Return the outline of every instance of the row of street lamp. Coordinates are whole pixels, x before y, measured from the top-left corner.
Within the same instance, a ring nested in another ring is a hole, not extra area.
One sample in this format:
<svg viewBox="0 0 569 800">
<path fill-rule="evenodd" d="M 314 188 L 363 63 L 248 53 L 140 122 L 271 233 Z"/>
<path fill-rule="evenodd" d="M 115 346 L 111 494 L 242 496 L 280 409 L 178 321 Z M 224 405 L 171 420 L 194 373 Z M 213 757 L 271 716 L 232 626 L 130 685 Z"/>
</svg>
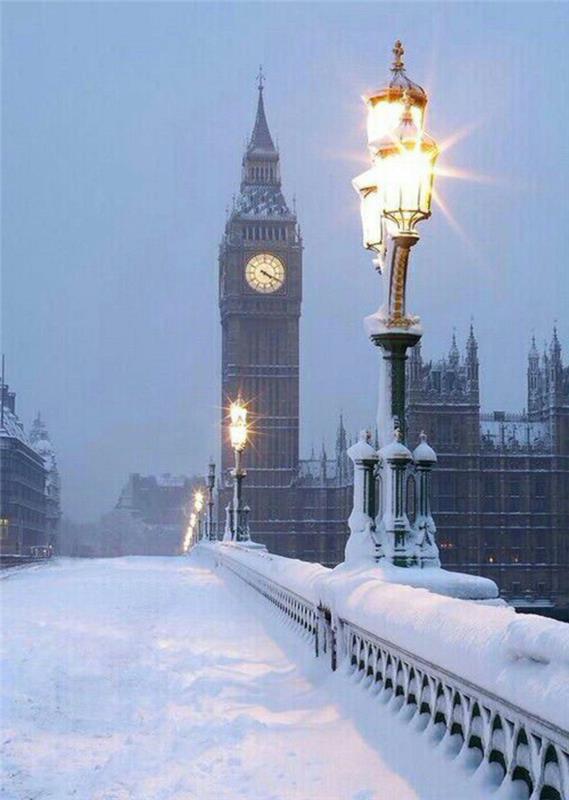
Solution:
<svg viewBox="0 0 569 800">
<path fill-rule="evenodd" d="M 374 253 L 374 263 L 379 273 L 386 271 L 386 298 L 383 306 L 365 319 L 365 327 L 371 341 L 381 349 L 379 398 L 377 420 L 380 448 L 377 453 L 369 444 L 369 437 L 365 432 L 349 454 L 358 471 L 371 472 L 363 482 L 356 480 L 354 487 L 354 508 L 349 522 L 354 550 L 371 549 L 377 559 L 386 559 L 399 566 L 440 564 L 434 536 L 436 529 L 429 510 L 427 478 L 421 479 L 423 512 L 413 527 L 409 523 L 404 477 L 413 469 L 429 471 L 437 457 L 422 433 L 420 446 L 413 453 L 405 446 L 405 364 L 408 348 L 416 345 L 423 334 L 419 317 L 408 315 L 406 307 L 406 286 L 410 251 L 419 239 L 417 224 L 431 215 L 438 146 L 425 130 L 426 91 L 407 77 L 403 60 L 404 49 L 398 40 L 393 49 L 392 76 L 388 84 L 364 98 L 368 111 L 367 134 L 371 168 L 354 179 L 353 184 L 360 198 L 364 246 Z M 247 409 L 239 398 L 231 404 L 229 414 L 229 435 L 235 457 L 232 500 L 228 503 L 224 539 L 250 541 L 248 517 L 250 508 L 242 501 L 242 484 L 246 473 L 242 465 L 242 454 L 248 439 Z M 203 504 L 203 493 L 197 491 L 186 541 L 192 542 L 201 535 L 200 514 Z M 380 479 L 382 519 L 376 522 L 372 486 Z M 204 536 L 216 539 L 209 505 L 210 512 Z M 213 502 L 214 466 L 210 466 L 209 502 Z"/>
<path fill-rule="evenodd" d="M 229 440 L 235 456 L 235 465 L 231 473 L 233 480 L 233 495 L 226 509 L 226 523 L 222 538 L 229 541 L 250 542 L 250 534 L 248 516 L 251 508 L 243 501 L 242 490 L 243 481 L 247 474 L 242 464 L 242 455 L 249 439 L 248 411 L 242 400 L 239 398 L 229 406 Z M 219 538 L 214 513 L 215 465 L 212 461 L 208 466 L 207 484 L 205 490 L 197 489 L 193 496 L 193 507 L 189 517 L 188 525 L 183 545 L 184 552 L 190 550 L 192 546 L 200 540 L 215 541 Z"/>
</svg>

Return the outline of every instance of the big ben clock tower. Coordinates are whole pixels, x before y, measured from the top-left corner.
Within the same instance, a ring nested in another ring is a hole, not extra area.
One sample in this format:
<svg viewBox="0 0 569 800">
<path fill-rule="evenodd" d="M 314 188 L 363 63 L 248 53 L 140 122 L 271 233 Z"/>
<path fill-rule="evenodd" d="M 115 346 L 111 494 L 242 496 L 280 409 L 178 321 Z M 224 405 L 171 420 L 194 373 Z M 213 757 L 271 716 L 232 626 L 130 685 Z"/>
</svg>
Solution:
<svg viewBox="0 0 569 800">
<path fill-rule="evenodd" d="M 263 80 L 261 75 L 258 87 L 258 104 L 254 127 L 243 158 L 240 192 L 226 225 L 219 256 L 219 299 L 222 329 L 222 406 L 223 412 L 222 475 L 225 483 L 234 461 L 225 434 L 228 402 L 240 395 L 248 404 L 254 424 L 254 434 L 246 455 L 246 499 L 251 507 L 251 530 L 258 540 L 273 545 L 273 537 L 262 535 L 279 533 L 281 521 L 291 519 L 290 491 L 297 474 L 299 461 L 299 324 L 302 288 L 302 243 L 297 224 L 296 214 L 289 209 L 281 190 L 279 154 L 273 142 L 266 119 L 263 97 Z"/>
</svg>

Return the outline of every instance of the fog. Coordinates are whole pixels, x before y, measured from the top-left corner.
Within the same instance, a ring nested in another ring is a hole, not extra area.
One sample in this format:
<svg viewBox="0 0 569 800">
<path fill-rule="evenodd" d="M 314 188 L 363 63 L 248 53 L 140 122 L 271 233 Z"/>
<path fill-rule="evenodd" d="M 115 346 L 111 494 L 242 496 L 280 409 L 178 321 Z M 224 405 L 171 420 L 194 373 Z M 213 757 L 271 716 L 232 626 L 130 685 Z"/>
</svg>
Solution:
<svg viewBox="0 0 569 800">
<path fill-rule="evenodd" d="M 301 358 L 302 439 L 305 452 L 325 438 L 331 445 L 340 409 L 352 431 L 374 419 L 378 354 L 365 337 L 361 320 L 380 304 L 382 286 L 361 243 L 358 203 L 349 181 L 366 167 L 364 92 L 386 80 L 394 39 L 404 40 L 408 75 L 430 91 L 428 130 L 441 142 L 456 139 L 440 162 L 474 175 L 469 179 L 440 178 L 437 189 L 454 222 L 437 207 L 412 255 L 408 306 L 424 323 L 423 353 L 429 358 L 447 351 L 454 326 L 461 347 L 473 316 L 480 347 L 483 408 L 520 411 L 525 403 L 525 369 L 530 336 L 549 340 L 555 318 L 565 355 L 569 350 L 566 193 L 569 180 L 567 149 L 568 15 L 566 4 L 312 4 L 180 3 L 18 4 L 3 4 L 2 110 L 3 284 L 2 348 L 6 354 L 8 384 L 17 391 L 17 408 L 26 426 L 40 408 L 56 447 L 62 476 L 64 514 L 90 521 L 111 508 L 129 472 L 200 473 L 219 446 L 220 337 L 217 301 L 217 252 L 227 209 L 239 187 L 241 156 L 254 122 L 258 65 L 266 72 L 265 102 L 270 129 L 279 142 L 285 196 L 296 201 L 305 244 Z"/>
</svg>

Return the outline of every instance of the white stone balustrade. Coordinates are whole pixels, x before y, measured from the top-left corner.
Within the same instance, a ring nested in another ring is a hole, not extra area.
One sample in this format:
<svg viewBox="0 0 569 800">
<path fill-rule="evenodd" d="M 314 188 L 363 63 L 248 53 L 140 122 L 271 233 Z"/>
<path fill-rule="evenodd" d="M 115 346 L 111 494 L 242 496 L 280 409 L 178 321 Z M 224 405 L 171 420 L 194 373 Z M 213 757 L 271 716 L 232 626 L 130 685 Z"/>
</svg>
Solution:
<svg viewBox="0 0 569 800">
<path fill-rule="evenodd" d="M 560 691 L 556 713 L 551 713 L 551 703 L 544 702 L 544 714 L 536 713 L 535 688 L 540 682 L 540 669 L 556 668 L 563 679 L 563 669 L 569 674 L 567 633 L 563 624 L 546 620 L 517 617 L 512 609 L 483 607 L 473 602 L 438 597 L 437 602 L 438 613 L 444 612 L 448 603 L 449 628 L 464 614 L 476 615 L 483 624 L 488 616 L 488 639 L 513 650 L 512 659 L 528 657 L 528 670 L 519 672 L 521 685 L 515 687 L 515 696 L 523 702 L 514 702 L 498 693 L 507 683 L 490 690 L 493 665 L 489 664 L 485 687 L 456 671 L 457 658 L 449 665 L 443 662 L 444 650 L 436 662 L 390 638 L 385 638 L 367 629 L 358 618 L 370 621 L 370 611 L 350 604 L 349 593 L 359 578 L 341 567 L 331 571 L 317 564 L 310 564 L 247 549 L 234 544 L 202 544 L 197 549 L 216 564 L 225 568 L 272 603 L 314 647 L 315 656 L 326 655 L 332 669 L 341 668 L 361 675 L 364 686 L 384 696 L 396 713 L 401 713 L 407 721 L 417 719 L 416 727 L 431 731 L 434 740 L 448 739 L 449 746 L 470 765 L 464 780 L 471 776 L 473 762 L 481 769 L 491 770 L 495 782 L 518 781 L 525 783 L 529 800 L 566 800 L 569 796 L 569 733 L 563 723 L 568 695 L 566 687 Z M 428 620 L 430 591 L 387 583 L 379 579 L 379 591 L 406 593 L 405 598 L 427 609 L 423 614 Z M 524 635 L 536 627 L 544 638 L 543 663 L 533 656 L 531 637 L 524 645 Z M 347 599 L 340 603 L 331 589 L 336 571 Z M 413 639 L 408 629 L 411 617 L 401 614 L 401 641 Z M 426 628 L 423 635 L 427 641 L 431 632 Z M 396 614 L 391 606 L 391 622 Z"/>
</svg>

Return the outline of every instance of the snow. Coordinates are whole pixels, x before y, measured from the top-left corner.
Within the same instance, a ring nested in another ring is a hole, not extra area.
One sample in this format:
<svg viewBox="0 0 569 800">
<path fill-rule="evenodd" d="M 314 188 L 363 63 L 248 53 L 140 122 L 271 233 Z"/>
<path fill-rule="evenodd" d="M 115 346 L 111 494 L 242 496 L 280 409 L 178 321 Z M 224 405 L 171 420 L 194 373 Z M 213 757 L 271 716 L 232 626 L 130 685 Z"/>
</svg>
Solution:
<svg viewBox="0 0 569 800">
<path fill-rule="evenodd" d="M 550 444 L 550 440 L 547 423 L 542 421 L 531 421 L 522 415 L 514 415 L 497 412 L 493 414 L 482 414 L 480 418 L 480 429 L 482 444 L 488 449 L 503 449 L 515 451 L 529 447 L 536 449 L 545 449 Z"/>
<path fill-rule="evenodd" d="M 266 601 L 225 570 L 214 571 L 203 558 L 194 554 L 191 558 L 134 557 L 91 560 L 61 560 L 10 575 L 2 583 L 5 620 L 2 660 L 4 800 L 322 800 L 445 800 L 459 796 L 464 800 L 487 797 L 462 765 L 344 672 L 332 673 L 323 659 L 315 659 L 309 646 Z"/>
<path fill-rule="evenodd" d="M 235 203 L 234 213 L 240 217 L 255 219 L 284 219 L 290 221 L 294 219 L 289 210 L 283 195 L 279 187 L 274 185 L 244 185 Z"/>
<path fill-rule="evenodd" d="M 14 413 L 5 405 L 4 408 L 3 425 L 0 429 L 0 437 L 5 438 L 14 438 L 20 440 L 24 445 L 31 446 L 30 440 L 26 434 L 23 425 L 16 414 Z"/>
<path fill-rule="evenodd" d="M 530 615 L 518 616 L 513 608 L 480 604 L 441 595 L 424 589 L 387 582 L 369 573 L 348 573 L 330 579 L 323 593 L 323 600 L 331 604 L 335 614 L 392 643 L 534 714 L 565 729 L 569 718 L 569 627 L 563 623 Z M 535 657 L 543 643 L 546 647 L 545 654 L 538 661 Z"/>
<path fill-rule="evenodd" d="M 525 710 L 565 729 L 569 718 L 569 625 L 533 615 L 518 616 L 512 607 L 493 604 L 495 584 L 487 580 L 487 605 L 460 598 L 469 596 L 471 581 L 477 581 L 477 589 L 485 579 L 437 569 L 403 568 L 388 565 L 381 567 L 341 565 L 331 571 L 319 565 L 267 554 L 261 555 L 244 552 L 233 544 L 230 555 L 318 605 L 328 607 L 335 617 L 346 620 L 478 686 L 507 700 Z"/>
<path fill-rule="evenodd" d="M 179 475 L 172 475 L 169 473 L 164 473 L 155 477 L 157 485 L 161 487 L 185 487 L 188 482 L 187 476 Z"/>
</svg>

